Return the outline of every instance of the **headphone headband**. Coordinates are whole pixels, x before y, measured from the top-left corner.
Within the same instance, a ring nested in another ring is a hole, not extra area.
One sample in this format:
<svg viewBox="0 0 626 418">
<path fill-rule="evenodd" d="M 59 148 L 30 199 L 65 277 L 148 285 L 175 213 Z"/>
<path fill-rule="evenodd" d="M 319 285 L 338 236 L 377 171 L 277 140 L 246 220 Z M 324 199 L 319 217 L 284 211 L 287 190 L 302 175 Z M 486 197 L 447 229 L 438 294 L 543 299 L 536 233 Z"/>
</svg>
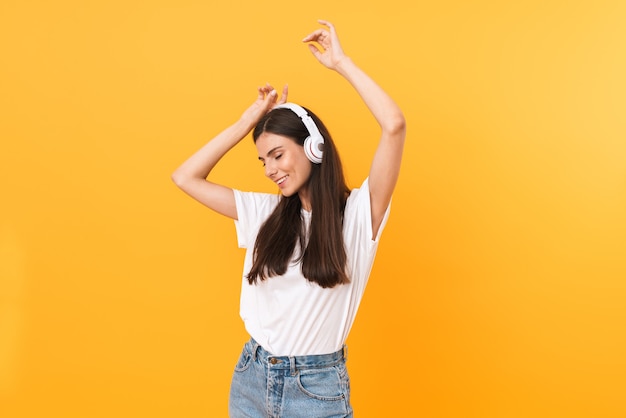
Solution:
<svg viewBox="0 0 626 418">
<path fill-rule="evenodd" d="M 291 109 L 303 122 L 309 134 L 304 143 L 304 150 L 307 157 L 311 162 L 318 164 L 322 162 L 324 139 L 314 121 L 304 108 L 294 103 L 285 103 L 275 107 L 274 109 L 283 108 Z"/>
</svg>

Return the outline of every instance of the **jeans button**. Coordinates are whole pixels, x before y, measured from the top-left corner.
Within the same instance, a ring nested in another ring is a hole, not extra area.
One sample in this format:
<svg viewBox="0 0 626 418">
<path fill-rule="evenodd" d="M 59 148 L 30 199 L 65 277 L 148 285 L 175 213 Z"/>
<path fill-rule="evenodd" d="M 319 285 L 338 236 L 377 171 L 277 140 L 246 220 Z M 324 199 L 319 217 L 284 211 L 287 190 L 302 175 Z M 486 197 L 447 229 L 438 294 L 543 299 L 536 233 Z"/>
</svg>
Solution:
<svg viewBox="0 0 626 418">
<path fill-rule="evenodd" d="M 275 358 L 271 358 L 270 361 L 270 363 L 274 365 L 278 363 L 278 360 Z"/>
</svg>

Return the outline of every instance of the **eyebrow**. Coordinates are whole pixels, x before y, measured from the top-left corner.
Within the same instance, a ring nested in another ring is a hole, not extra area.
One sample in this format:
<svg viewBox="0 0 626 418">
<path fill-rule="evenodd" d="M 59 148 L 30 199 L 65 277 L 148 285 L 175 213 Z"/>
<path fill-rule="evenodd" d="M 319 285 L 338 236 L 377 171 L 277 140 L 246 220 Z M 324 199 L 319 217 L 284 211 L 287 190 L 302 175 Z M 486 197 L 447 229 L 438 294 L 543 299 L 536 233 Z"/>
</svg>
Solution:
<svg viewBox="0 0 626 418">
<path fill-rule="evenodd" d="M 273 148 L 268 152 L 267 151 L 266 157 L 268 157 L 273 153 L 282 148 L 282 145 L 280 145 Z M 261 161 L 264 161 L 264 158 L 260 156 L 257 158 Z"/>
</svg>

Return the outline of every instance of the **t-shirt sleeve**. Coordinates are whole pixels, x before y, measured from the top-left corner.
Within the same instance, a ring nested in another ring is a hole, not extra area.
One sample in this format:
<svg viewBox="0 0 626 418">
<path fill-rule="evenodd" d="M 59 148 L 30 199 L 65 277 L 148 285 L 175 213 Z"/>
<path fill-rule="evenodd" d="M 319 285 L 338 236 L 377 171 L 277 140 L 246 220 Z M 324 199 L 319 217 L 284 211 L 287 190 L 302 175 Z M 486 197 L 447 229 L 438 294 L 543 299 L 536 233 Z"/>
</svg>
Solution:
<svg viewBox="0 0 626 418">
<path fill-rule="evenodd" d="M 357 189 L 352 190 L 347 202 L 346 207 L 344 222 L 347 222 L 348 232 L 358 241 L 366 241 L 372 244 L 378 243 L 387 221 L 390 211 L 391 201 L 388 205 L 376 236 L 372 240 L 372 224 L 370 200 L 369 182 L 369 178 L 366 178 L 361 186 Z"/>
<path fill-rule="evenodd" d="M 275 208 L 279 200 L 279 196 L 265 193 L 243 192 L 238 190 L 234 190 L 237 213 L 237 219 L 235 223 L 238 244 L 239 248 L 247 248 L 254 245 L 258 230 L 262 224 L 272 212 Z"/>
</svg>

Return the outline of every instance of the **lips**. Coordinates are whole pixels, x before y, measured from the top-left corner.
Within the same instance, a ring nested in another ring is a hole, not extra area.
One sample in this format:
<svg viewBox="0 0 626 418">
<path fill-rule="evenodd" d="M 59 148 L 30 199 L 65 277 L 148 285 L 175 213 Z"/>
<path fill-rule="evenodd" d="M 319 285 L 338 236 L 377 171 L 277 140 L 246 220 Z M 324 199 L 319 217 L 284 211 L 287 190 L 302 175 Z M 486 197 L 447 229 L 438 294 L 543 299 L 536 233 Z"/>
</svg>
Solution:
<svg viewBox="0 0 626 418">
<path fill-rule="evenodd" d="M 279 187 L 280 186 L 287 180 L 288 176 L 288 175 L 285 176 L 277 180 L 276 183 Z"/>
</svg>

